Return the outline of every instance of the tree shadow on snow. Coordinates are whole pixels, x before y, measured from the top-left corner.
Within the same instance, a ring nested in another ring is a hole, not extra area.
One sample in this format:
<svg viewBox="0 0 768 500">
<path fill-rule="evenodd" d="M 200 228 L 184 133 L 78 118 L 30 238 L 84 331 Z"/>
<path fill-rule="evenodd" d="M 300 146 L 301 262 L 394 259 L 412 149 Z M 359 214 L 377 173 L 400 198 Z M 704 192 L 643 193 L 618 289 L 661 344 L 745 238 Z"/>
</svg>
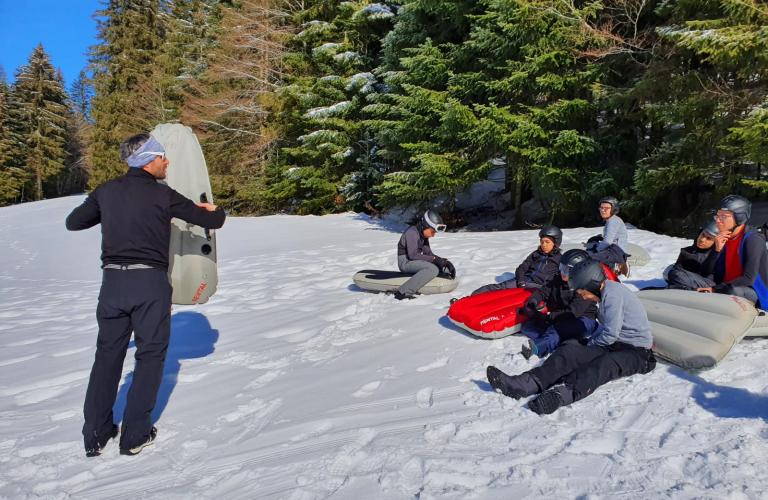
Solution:
<svg viewBox="0 0 768 500">
<path fill-rule="evenodd" d="M 768 420 L 768 395 L 753 393 L 745 389 L 718 385 L 707 381 L 701 377 L 677 367 L 671 367 L 669 372 L 694 384 L 692 395 L 696 401 L 702 408 L 719 417 L 726 418 L 751 418 Z"/>
<path fill-rule="evenodd" d="M 366 227 L 365 230 L 375 230 L 396 233 L 402 233 L 409 225 L 404 221 L 400 221 L 389 219 L 378 219 L 365 214 L 359 213 L 352 216 L 353 219 L 362 221 L 368 223 L 370 227 Z"/>
<path fill-rule="evenodd" d="M 155 407 L 152 414 L 152 421 L 156 422 L 160 418 L 168 403 L 176 385 L 181 367 L 181 360 L 200 358 L 213 354 L 219 335 L 218 330 L 212 329 L 206 315 L 191 311 L 182 311 L 171 316 L 171 331 L 168 349 L 164 366 L 162 381 L 158 393 Z M 131 385 L 133 376 L 133 371 L 126 375 L 124 380 L 120 387 L 113 410 L 115 417 L 121 420 L 125 409 L 128 391 Z M 129 349 L 135 349 L 135 340 L 129 343 Z"/>
</svg>

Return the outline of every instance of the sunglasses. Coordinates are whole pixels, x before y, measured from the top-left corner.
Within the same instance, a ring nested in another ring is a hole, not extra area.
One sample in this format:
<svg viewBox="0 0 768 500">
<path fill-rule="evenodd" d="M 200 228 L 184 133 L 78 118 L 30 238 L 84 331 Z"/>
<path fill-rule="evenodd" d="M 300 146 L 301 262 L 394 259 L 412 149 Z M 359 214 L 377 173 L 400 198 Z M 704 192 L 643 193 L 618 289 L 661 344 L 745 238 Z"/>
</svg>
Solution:
<svg viewBox="0 0 768 500">
<path fill-rule="evenodd" d="M 164 161 L 166 158 L 166 153 L 164 152 L 160 152 L 146 151 L 141 153 L 140 152 L 139 156 L 150 156 L 148 155 L 160 156 Z"/>
<path fill-rule="evenodd" d="M 733 218 L 733 215 L 729 213 L 724 213 L 726 214 L 717 214 L 713 216 L 714 221 L 718 221 L 722 222 L 727 220 Z"/>
</svg>

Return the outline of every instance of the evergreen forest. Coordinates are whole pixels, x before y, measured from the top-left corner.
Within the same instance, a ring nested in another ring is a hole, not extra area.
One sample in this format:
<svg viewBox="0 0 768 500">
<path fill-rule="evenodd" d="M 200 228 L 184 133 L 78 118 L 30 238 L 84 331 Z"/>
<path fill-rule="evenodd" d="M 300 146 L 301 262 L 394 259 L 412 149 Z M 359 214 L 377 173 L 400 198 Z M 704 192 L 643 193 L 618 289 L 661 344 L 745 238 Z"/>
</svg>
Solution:
<svg viewBox="0 0 768 500">
<path fill-rule="evenodd" d="M 597 221 L 594 207 L 601 196 L 617 195 L 628 220 L 640 227 L 674 233 L 699 222 L 698 216 L 718 197 L 731 192 L 757 198 L 768 190 L 768 178 L 762 170 L 768 162 L 768 3 L 755 0 L 261 0 L 104 0 L 95 15 L 99 43 L 90 49 L 89 62 L 69 89 L 41 44 L 12 75 L 0 75 L 0 205 L 81 193 L 125 172 L 117 148 L 122 139 L 165 122 L 181 122 L 195 129 L 206 156 L 217 203 L 236 215 L 323 214 L 350 210 L 378 214 L 393 208 L 436 206 L 451 223 L 459 225 L 472 213 L 456 204 L 457 195 L 502 168 L 504 185 L 495 209 L 514 213 L 514 227 L 550 222 L 565 226 Z M 522 208 L 533 203 L 540 207 L 534 221 Z"/>
</svg>

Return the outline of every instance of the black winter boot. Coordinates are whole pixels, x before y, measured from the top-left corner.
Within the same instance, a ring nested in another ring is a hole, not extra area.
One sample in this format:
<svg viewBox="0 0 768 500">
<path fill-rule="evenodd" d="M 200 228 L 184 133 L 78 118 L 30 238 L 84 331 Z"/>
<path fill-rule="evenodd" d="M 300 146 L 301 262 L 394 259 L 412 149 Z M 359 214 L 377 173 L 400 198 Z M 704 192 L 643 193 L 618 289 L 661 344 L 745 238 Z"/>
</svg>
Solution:
<svg viewBox="0 0 768 500">
<path fill-rule="evenodd" d="M 120 454 L 123 455 L 134 456 L 141 452 L 143 448 L 153 444 L 156 438 L 157 434 L 157 429 L 153 426 L 150 431 L 150 433 L 146 440 L 142 443 L 137 445 L 132 448 L 120 448 Z"/>
<path fill-rule="evenodd" d="M 528 406 L 530 410 L 540 415 L 551 414 L 561 407 L 569 405 L 573 402 L 573 392 L 565 384 L 552 388 L 544 392 L 533 400 L 529 402 Z"/>
<path fill-rule="evenodd" d="M 527 372 L 516 376 L 510 376 L 493 366 L 488 366 L 487 371 L 487 378 L 490 384 L 495 390 L 500 391 L 506 396 L 516 399 L 536 394 L 541 390 L 539 385 L 535 378 Z"/>
<path fill-rule="evenodd" d="M 528 342 L 521 347 L 521 353 L 524 359 L 528 360 L 534 355 L 538 355 L 538 349 L 533 339 L 528 339 Z"/>
<path fill-rule="evenodd" d="M 115 438 L 118 433 L 118 426 L 113 424 L 112 428 L 107 434 L 100 436 L 96 436 L 96 435 L 84 437 L 84 443 L 86 455 L 88 457 L 94 457 L 99 456 L 110 439 Z"/>
</svg>

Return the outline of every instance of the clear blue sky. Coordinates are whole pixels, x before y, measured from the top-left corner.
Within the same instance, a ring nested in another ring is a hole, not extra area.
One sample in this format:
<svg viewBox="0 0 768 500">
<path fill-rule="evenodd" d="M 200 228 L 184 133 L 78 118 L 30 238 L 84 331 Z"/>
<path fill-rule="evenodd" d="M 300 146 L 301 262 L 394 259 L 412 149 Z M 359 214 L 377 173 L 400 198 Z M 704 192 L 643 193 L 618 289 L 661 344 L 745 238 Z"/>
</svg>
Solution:
<svg viewBox="0 0 768 500">
<path fill-rule="evenodd" d="M 54 66 L 61 69 L 65 78 L 65 84 L 67 89 L 87 63 L 87 53 L 90 46 L 96 43 L 96 24 L 92 16 L 95 11 L 102 8 L 101 1 L 93 0 L 0 0 L 0 63 L 5 71 L 7 79 L 12 82 L 17 68 L 26 63 L 32 51 L 38 43 L 42 43 Z"/>
</svg>

